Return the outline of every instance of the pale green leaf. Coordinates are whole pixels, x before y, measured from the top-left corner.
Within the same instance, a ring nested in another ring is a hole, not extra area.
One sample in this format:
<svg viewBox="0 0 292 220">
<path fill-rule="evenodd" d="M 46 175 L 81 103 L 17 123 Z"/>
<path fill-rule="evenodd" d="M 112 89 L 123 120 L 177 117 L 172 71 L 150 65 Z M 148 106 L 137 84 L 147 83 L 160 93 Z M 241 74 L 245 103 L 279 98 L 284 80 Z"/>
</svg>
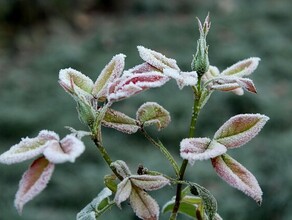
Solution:
<svg viewBox="0 0 292 220">
<path fill-rule="evenodd" d="M 121 112 L 113 110 L 114 109 L 108 109 L 102 121 L 102 124 L 103 126 L 113 128 L 119 131 L 130 134 L 137 132 L 140 127 L 138 126 L 138 122 L 134 119 L 128 116 Z"/>
<path fill-rule="evenodd" d="M 158 130 L 165 128 L 170 122 L 171 119 L 168 111 L 158 104 L 154 102 L 146 102 L 139 108 L 136 114 L 136 116 L 137 120 L 141 122 L 144 126 L 147 126 L 155 124 L 157 126 Z"/>
</svg>

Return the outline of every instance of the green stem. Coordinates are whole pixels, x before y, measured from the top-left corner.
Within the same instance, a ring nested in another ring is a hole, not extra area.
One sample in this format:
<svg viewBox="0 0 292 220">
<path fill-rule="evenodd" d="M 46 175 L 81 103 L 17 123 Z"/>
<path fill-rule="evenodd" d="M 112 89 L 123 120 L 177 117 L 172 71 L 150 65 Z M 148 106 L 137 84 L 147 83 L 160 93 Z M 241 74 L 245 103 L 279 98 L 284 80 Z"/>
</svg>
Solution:
<svg viewBox="0 0 292 220">
<path fill-rule="evenodd" d="M 197 88 L 194 88 L 195 97 L 194 98 L 194 103 L 193 108 L 191 121 L 189 131 L 189 137 L 191 138 L 195 136 L 195 133 L 196 125 L 199 113 L 201 108 L 200 108 L 201 88 L 201 80 L 199 79 L 198 81 Z M 172 213 L 170 217 L 170 220 L 176 220 L 177 214 L 179 209 L 181 198 L 182 184 L 178 182 L 177 186 L 175 202 Z M 185 172 L 188 164 L 188 160 L 184 159 L 180 168 L 179 175 L 179 181 L 183 181 Z"/>
<path fill-rule="evenodd" d="M 100 152 L 101 155 L 112 171 L 120 180 L 123 180 L 123 177 L 119 175 L 115 168 L 111 166 L 112 162 L 112 161 L 109 155 L 106 150 L 103 146 L 101 142 L 98 137 L 98 135 L 93 135 L 92 138 L 93 141 L 97 147 Z"/>
<path fill-rule="evenodd" d="M 179 176 L 179 167 L 175 160 L 168 150 L 164 147 L 164 145 L 160 142 L 155 141 L 143 128 L 141 129 L 140 129 L 143 135 L 156 147 L 161 151 L 168 160 L 172 166 L 177 176 L 178 178 Z"/>
</svg>

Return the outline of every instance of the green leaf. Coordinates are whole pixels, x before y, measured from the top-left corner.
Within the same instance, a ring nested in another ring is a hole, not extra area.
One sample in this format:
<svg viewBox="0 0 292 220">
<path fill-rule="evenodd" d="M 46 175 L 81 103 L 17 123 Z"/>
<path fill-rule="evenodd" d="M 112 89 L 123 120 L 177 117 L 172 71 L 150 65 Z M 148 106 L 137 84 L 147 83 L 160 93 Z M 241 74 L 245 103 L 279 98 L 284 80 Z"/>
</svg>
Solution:
<svg viewBox="0 0 292 220">
<path fill-rule="evenodd" d="M 79 220 L 95 220 L 110 208 L 114 205 L 114 202 L 109 199 L 109 197 L 112 193 L 108 188 L 104 188 L 97 196 L 95 199 L 94 199 L 77 214 L 76 219 Z"/>
<path fill-rule="evenodd" d="M 198 206 L 202 203 L 202 199 L 200 197 L 194 196 L 186 196 L 182 198 L 178 212 L 182 214 L 186 215 L 193 218 L 196 218 L 196 211 Z M 175 200 L 176 199 L 172 199 L 164 205 L 162 209 L 162 213 L 164 213 L 172 211 L 174 206 Z"/>
<path fill-rule="evenodd" d="M 139 108 L 136 114 L 136 116 L 137 120 L 141 122 L 144 126 L 147 126 L 155 124 L 157 126 L 158 130 L 165 128 L 169 124 L 171 119 L 168 111 L 158 104 L 154 102 L 146 102 Z"/>
<path fill-rule="evenodd" d="M 102 124 L 103 126 L 113 128 L 119 131 L 130 134 L 137 132 L 137 131 L 140 127 L 137 125 L 138 123 L 136 120 L 128 116 L 121 112 L 113 110 L 114 109 L 108 109 L 102 121 Z"/>
<path fill-rule="evenodd" d="M 116 192 L 117 190 L 117 183 L 114 181 L 118 178 L 113 174 L 109 174 L 111 175 L 105 175 L 104 178 L 104 182 L 105 186 L 109 188 L 112 192 Z"/>
<path fill-rule="evenodd" d="M 190 188 L 190 190 L 193 195 L 198 196 L 202 199 L 203 203 L 204 210 L 205 210 L 209 220 L 213 220 L 217 211 L 217 202 L 214 196 L 205 188 L 199 185 L 199 184 L 189 182 Z"/>
</svg>

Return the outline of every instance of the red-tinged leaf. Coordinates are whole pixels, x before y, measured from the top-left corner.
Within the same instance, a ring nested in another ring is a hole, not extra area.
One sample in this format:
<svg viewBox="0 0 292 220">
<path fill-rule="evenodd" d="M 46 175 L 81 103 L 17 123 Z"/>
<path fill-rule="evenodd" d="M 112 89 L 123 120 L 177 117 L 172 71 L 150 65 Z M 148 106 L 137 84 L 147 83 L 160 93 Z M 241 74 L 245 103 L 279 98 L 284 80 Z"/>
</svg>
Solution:
<svg viewBox="0 0 292 220">
<path fill-rule="evenodd" d="M 39 135 L 35 138 L 23 138 L 20 143 L 13 146 L 7 151 L 0 155 L 0 163 L 9 164 L 19 163 L 33 158 L 41 154 L 42 154 L 46 147 L 46 143 L 51 140 L 59 140 L 59 137 L 55 132 L 44 130 L 39 133 Z"/>
<path fill-rule="evenodd" d="M 159 207 L 156 201 L 148 194 L 143 190 L 136 187 L 133 187 L 133 189 L 130 196 L 130 202 L 133 209 L 135 213 L 140 219 L 147 220 L 158 220 L 159 216 Z"/>
<path fill-rule="evenodd" d="M 235 116 L 231 118 L 222 125 L 217 131 L 214 136 L 214 139 L 228 148 L 236 148 L 241 146 L 248 142 L 257 135 L 269 119 L 267 116 L 259 114 L 241 114 Z"/>
<path fill-rule="evenodd" d="M 259 204 L 261 204 L 262 198 L 262 192 L 260 187 L 256 179 L 251 172 L 250 172 L 243 166 L 227 154 L 225 154 L 212 159 L 211 158 L 212 164 L 213 166 L 218 175 L 230 185 L 246 194 L 247 195 L 252 198 Z"/>
<path fill-rule="evenodd" d="M 41 157 L 37 159 L 36 159 L 22 177 L 19 184 L 19 188 L 16 194 L 15 202 L 15 206 L 17 210 L 21 215 L 23 208 L 23 207 L 27 202 L 31 200 L 41 192 L 43 191 L 43 190 L 47 185 L 50 179 L 54 169 L 54 164 L 50 163 L 45 157 Z"/>
<path fill-rule="evenodd" d="M 163 71 L 163 69 L 168 68 L 179 70 L 179 68 L 176 63 L 176 60 L 169 58 L 168 58 L 162 54 L 150 49 L 148 49 L 142 46 L 137 46 L 140 56 L 143 60 L 152 66 L 153 66 L 161 71 Z"/>
<path fill-rule="evenodd" d="M 251 80 L 247 78 L 238 78 L 237 81 L 238 84 L 243 88 L 248 91 L 252 93 L 257 93 L 256 88 L 252 80 Z"/>
<path fill-rule="evenodd" d="M 155 68 L 156 67 L 150 65 L 150 64 L 146 62 L 141 64 L 140 64 L 128 70 L 124 71 L 124 74 L 128 75 L 132 74 L 143 73 L 156 71 L 160 71 L 159 69 Z"/>
<path fill-rule="evenodd" d="M 73 135 L 67 135 L 67 136 L 60 141 L 61 142 L 55 141 L 51 141 L 47 143 L 47 146 L 43 153 L 46 158 L 51 162 L 55 164 L 57 164 L 67 162 L 74 162 L 76 158 L 80 156 L 84 151 L 85 147 L 82 141 L 81 141 Z"/>
<path fill-rule="evenodd" d="M 112 102 L 121 100 L 129 97 L 150 88 L 154 88 L 159 87 L 165 84 L 169 79 L 169 78 L 158 72 L 149 72 L 145 73 L 135 74 L 129 76 L 129 75 L 120 78 L 110 84 L 108 92 L 108 97 L 107 95 L 108 100 Z"/>
<path fill-rule="evenodd" d="M 110 82 L 112 82 L 119 77 L 120 77 L 123 71 L 125 63 L 125 57 L 127 57 L 123 54 L 118 54 L 113 57 L 111 61 L 107 64 L 98 77 L 95 83 L 93 88 L 92 93 L 95 97 L 98 97 L 105 96 L 107 91 L 107 87 Z"/>
<path fill-rule="evenodd" d="M 138 127 L 138 121 L 118 111 L 116 111 L 112 109 L 108 109 L 102 121 L 102 124 L 103 126 L 113 128 L 117 130 L 125 133 L 130 134 L 137 132 L 140 127 L 139 125 Z"/>
<path fill-rule="evenodd" d="M 156 190 L 161 188 L 169 184 L 170 182 L 169 180 L 162 176 L 143 175 L 132 175 L 131 174 L 130 179 L 133 185 L 137 186 L 139 188 L 149 191 Z"/>
<path fill-rule="evenodd" d="M 227 150 L 225 146 L 213 140 L 212 142 L 209 138 L 186 138 L 181 141 L 180 146 L 180 154 L 183 159 L 187 159 L 192 166 L 196 160 L 206 160 L 224 154 Z"/>
<path fill-rule="evenodd" d="M 158 130 L 165 128 L 170 123 L 171 119 L 170 115 L 168 111 L 158 104 L 154 102 L 147 102 L 142 105 L 141 105 L 137 111 L 136 115 L 136 119 L 145 126 L 153 125 L 153 124 L 157 126 Z"/>
<path fill-rule="evenodd" d="M 117 206 L 121 208 L 120 204 L 127 199 L 128 199 L 132 191 L 132 185 L 130 179 L 126 177 L 118 184 L 117 191 L 114 200 L 117 205 Z"/>
<path fill-rule="evenodd" d="M 241 77 L 249 75 L 256 69 L 259 63 L 260 59 L 261 58 L 254 57 L 253 57 L 240 61 L 226 69 L 220 74 L 223 75 L 224 75 Z"/>
</svg>

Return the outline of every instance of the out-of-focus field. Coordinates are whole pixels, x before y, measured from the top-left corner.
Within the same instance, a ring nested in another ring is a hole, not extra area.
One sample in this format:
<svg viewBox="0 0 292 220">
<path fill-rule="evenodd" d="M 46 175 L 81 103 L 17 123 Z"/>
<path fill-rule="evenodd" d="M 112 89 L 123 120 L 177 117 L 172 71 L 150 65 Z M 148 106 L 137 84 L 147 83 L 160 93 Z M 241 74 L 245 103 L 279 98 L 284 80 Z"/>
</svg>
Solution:
<svg viewBox="0 0 292 220">
<path fill-rule="evenodd" d="M 216 129 L 231 116 L 241 113 L 260 113 L 268 115 L 271 119 L 259 135 L 244 147 L 233 150 L 229 153 L 249 169 L 257 178 L 264 192 L 263 203 L 261 207 L 240 192 L 230 187 L 215 174 L 209 161 L 198 162 L 187 170 L 187 178 L 205 186 L 216 196 L 219 206 L 219 213 L 225 219 L 247 220 L 258 219 L 288 220 L 292 218 L 292 125 L 291 121 L 292 105 L 292 28 L 291 23 L 292 17 L 290 0 L 245 1 L 233 0 L 215 1 L 208 0 L 158 1 L 129 0 L 125 1 L 68 1 L 15 1 L 1 0 L 0 8 L 0 153 L 4 152 L 23 137 L 34 137 L 42 129 L 53 130 L 63 136 L 68 132 L 63 126 L 70 126 L 76 129 L 87 129 L 78 120 L 74 102 L 58 84 L 58 73 L 60 69 L 70 67 L 76 69 L 89 76 L 94 80 L 108 61 L 117 53 L 126 53 L 126 69 L 142 62 L 135 46 L 140 45 L 153 49 L 177 60 L 182 70 L 189 71 L 198 36 L 196 16 L 202 19 L 210 12 L 212 27 L 208 37 L 210 63 L 222 70 L 239 60 L 253 56 L 261 57 L 260 67 L 252 76 L 258 91 L 257 95 L 246 93 L 241 97 L 228 93 L 215 93 L 200 116 L 198 124 L 198 136 L 212 136 Z M 14 195 L 17 190 L 19 180 L 30 162 L 7 166 L 0 164 L 0 220 L 7 220 L 68 220 L 75 219 L 76 213 L 92 200 L 103 187 L 103 175 L 110 173 L 90 140 L 85 138 L 87 150 L 75 163 L 57 165 L 53 178 L 43 193 L 27 204 L 20 218 L 13 206 Z M 179 141 L 188 135 L 188 128 L 191 115 L 192 93 L 190 88 L 179 90 L 174 82 L 170 82 L 162 88 L 150 90 L 115 105 L 115 108 L 133 116 L 140 105 L 147 101 L 156 101 L 169 110 L 173 121 L 166 129 L 159 132 L 157 136 L 179 160 Z M 157 170 L 173 175 L 168 163 L 158 151 L 138 134 L 130 135 L 121 134 L 114 130 L 103 129 L 105 145 L 113 158 L 127 161 L 134 172 L 140 163 L 152 170 Z M 115 207 L 112 211 L 105 214 L 101 219 L 119 219 L 124 220 L 137 219 L 126 201 L 122 211 Z M 151 194 L 156 198 L 161 206 L 175 194 L 175 187 L 167 187 Z M 168 219 L 169 214 L 162 214 L 160 219 Z M 150 129 L 151 134 L 156 135 L 155 129 Z M 188 219 L 182 216 L 178 219 Z"/>
</svg>

